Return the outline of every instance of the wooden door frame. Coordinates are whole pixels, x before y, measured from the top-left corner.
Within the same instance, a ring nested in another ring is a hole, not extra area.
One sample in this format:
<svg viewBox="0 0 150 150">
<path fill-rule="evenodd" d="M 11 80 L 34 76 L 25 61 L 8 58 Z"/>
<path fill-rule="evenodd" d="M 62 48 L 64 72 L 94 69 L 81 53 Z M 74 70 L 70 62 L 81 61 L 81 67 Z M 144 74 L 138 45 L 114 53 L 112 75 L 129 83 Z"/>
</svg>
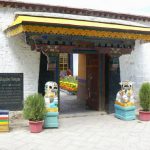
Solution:
<svg viewBox="0 0 150 150">
<path fill-rule="evenodd" d="M 106 111 L 105 108 L 105 54 L 99 54 L 99 111 Z"/>
<path fill-rule="evenodd" d="M 98 76 L 97 81 L 99 85 L 98 84 L 98 89 L 100 86 L 100 70 L 99 72 L 100 69 L 99 64 L 100 66 L 100 61 L 99 56 L 98 57 L 98 65 L 97 63 L 98 67 L 97 65 L 98 71 Z M 100 97 L 100 93 L 98 93 L 98 101 L 99 99 L 98 104 L 97 111 L 100 111 L 100 99 L 101 101 Z M 86 63 L 86 84 L 88 83 L 87 72 L 87 67 L 88 67 Z M 89 55 L 89 54 L 86 54 L 86 62 L 87 62 L 88 58 L 87 55 Z M 94 53 L 96 54 L 90 54 L 90 55 L 100 55 L 98 54 Z M 86 88 L 88 88 L 87 85 L 86 86 Z M 97 90 L 99 91 L 99 89 Z M 88 89 L 87 90 L 88 92 Z"/>
<path fill-rule="evenodd" d="M 114 102 L 112 104 L 112 100 L 116 101 L 115 100 L 117 92 L 116 90 L 118 89 L 119 91 L 119 87 L 120 78 L 117 78 L 119 81 L 115 82 L 115 78 L 113 78 L 113 87 L 115 83 L 115 89 L 111 87 L 112 81 L 111 79 L 112 75 L 112 71 L 110 70 L 111 66 L 109 65 L 111 65 L 110 60 L 113 59 L 112 56 L 111 56 L 107 54 L 105 56 L 105 89 L 104 87 L 105 91 L 105 111 L 108 113 L 113 113 L 114 111 L 112 107 L 114 106 L 112 106 Z M 113 91 L 113 98 L 111 97 L 112 95 L 111 91 Z M 117 77 L 118 77 L 118 73 L 117 75 L 114 76 Z M 119 58 L 119 56 L 115 56 L 118 58 Z M 119 72 L 120 74 L 120 71 Z"/>
</svg>

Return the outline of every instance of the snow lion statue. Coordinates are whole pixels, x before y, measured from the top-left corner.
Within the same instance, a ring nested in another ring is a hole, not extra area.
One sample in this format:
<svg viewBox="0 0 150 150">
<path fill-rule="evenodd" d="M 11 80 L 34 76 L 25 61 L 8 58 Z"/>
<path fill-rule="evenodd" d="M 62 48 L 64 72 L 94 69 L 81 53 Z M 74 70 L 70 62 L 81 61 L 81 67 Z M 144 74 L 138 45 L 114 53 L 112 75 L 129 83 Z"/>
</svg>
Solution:
<svg viewBox="0 0 150 150">
<path fill-rule="evenodd" d="M 117 94 L 115 104 L 117 104 L 123 106 L 130 106 L 134 105 L 135 101 L 133 89 L 133 82 L 129 81 L 122 81 L 121 83 L 120 81 L 121 89 Z"/>
</svg>

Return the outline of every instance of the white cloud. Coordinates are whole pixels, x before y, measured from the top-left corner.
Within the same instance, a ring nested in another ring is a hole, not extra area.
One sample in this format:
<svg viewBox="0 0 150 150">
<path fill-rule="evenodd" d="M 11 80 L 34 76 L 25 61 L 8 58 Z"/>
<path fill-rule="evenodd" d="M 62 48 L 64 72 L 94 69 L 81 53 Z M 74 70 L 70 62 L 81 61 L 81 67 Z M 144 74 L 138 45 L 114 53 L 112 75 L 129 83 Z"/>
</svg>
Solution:
<svg viewBox="0 0 150 150">
<path fill-rule="evenodd" d="M 84 8 L 91 9 L 102 10 L 111 11 L 127 13 L 142 14 L 150 15 L 150 0 L 41 0 L 32 0 L 32 3 L 39 3 L 53 5 L 63 6 L 79 8 Z M 30 0 L 18 0 L 16 1 L 31 2 L 31 0 Z"/>
</svg>

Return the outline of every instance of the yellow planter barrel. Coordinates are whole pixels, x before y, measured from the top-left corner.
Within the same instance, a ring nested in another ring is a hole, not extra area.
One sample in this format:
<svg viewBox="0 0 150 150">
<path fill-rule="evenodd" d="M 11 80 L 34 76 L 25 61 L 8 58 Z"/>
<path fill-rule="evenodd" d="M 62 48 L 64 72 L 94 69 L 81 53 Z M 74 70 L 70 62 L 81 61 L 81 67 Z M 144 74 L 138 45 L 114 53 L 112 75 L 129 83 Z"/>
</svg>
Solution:
<svg viewBox="0 0 150 150">
<path fill-rule="evenodd" d="M 0 132 L 9 131 L 9 111 L 7 110 L 0 110 Z"/>
</svg>

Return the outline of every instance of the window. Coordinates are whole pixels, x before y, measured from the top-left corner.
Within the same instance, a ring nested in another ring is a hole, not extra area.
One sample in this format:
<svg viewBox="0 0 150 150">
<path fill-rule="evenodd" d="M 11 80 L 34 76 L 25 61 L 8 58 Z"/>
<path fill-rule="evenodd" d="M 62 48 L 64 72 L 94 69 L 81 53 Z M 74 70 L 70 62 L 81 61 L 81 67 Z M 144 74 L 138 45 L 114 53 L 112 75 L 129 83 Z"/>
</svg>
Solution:
<svg viewBox="0 0 150 150">
<path fill-rule="evenodd" d="M 68 55 L 67 53 L 60 53 L 59 58 L 59 63 L 60 71 L 64 71 L 68 69 L 68 58 L 69 60 Z"/>
</svg>

